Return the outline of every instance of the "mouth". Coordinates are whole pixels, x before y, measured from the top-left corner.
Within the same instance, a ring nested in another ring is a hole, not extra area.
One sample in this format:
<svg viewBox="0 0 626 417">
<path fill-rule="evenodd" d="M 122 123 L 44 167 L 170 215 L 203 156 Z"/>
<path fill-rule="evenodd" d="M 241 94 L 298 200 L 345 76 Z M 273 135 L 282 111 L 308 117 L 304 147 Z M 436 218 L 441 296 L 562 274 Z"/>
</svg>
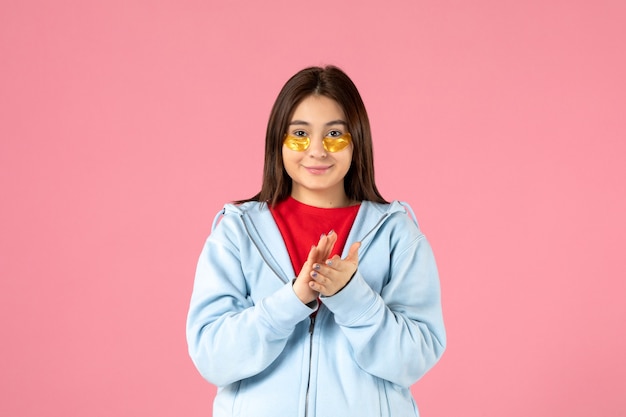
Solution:
<svg viewBox="0 0 626 417">
<path fill-rule="evenodd" d="M 328 166 L 303 166 L 308 172 L 314 175 L 321 175 L 325 173 L 331 168 L 332 168 L 332 165 Z"/>
</svg>

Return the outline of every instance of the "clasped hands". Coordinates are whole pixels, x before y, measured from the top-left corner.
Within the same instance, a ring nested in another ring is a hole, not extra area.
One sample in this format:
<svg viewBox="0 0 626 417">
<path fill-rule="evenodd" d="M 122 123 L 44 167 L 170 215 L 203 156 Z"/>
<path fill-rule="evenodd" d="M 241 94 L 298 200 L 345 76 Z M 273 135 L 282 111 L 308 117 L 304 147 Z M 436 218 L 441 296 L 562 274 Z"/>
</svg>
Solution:
<svg viewBox="0 0 626 417">
<path fill-rule="evenodd" d="M 338 255 L 328 258 L 337 239 L 337 234 L 332 231 L 327 234 L 323 234 L 317 244 L 312 246 L 309 252 L 307 259 L 293 285 L 293 289 L 298 297 L 303 303 L 307 304 L 315 300 L 320 294 L 324 296 L 331 296 L 335 294 L 345 287 L 357 269 L 358 265 L 358 250 L 360 246 L 360 241 L 352 244 L 345 259 L 341 259 Z"/>
</svg>

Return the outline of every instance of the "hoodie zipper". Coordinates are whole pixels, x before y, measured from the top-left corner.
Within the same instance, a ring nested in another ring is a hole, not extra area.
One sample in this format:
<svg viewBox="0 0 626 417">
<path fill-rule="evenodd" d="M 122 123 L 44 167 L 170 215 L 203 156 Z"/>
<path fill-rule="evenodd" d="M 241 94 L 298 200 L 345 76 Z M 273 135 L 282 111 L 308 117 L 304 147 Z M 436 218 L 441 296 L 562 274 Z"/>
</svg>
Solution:
<svg viewBox="0 0 626 417">
<path fill-rule="evenodd" d="M 305 398 L 305 411 L 304 416 L 306 417 L 308 416 L 309 402 L 309 395 L 311 379 L 312 363 L 313 334 L 316 317 L 316 315 L 310 316 L 309 335 L 309 354 L 308 373 L 307 384 Z"/>
</svg>

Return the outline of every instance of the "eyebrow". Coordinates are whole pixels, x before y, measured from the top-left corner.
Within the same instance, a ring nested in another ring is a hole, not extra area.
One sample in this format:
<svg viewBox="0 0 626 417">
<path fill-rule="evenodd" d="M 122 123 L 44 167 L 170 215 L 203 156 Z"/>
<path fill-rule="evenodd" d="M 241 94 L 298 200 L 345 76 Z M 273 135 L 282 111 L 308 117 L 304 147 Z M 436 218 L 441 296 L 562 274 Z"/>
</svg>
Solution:
<svg viewBox="0 0 626 417">
<path fill-rule="evenodd" d="M 325 123 L 325 126 L 340 125 L 348 126 L 347 125 L 347 123 L 343 120 L 337 119 L 339 120 L 328 121 L 330 122 Z M 294 120 L 289 123 L 289 125 L 304 125 L 308 126 L 311 124 L 307 122 L 302 120 Z"/>
</svg>

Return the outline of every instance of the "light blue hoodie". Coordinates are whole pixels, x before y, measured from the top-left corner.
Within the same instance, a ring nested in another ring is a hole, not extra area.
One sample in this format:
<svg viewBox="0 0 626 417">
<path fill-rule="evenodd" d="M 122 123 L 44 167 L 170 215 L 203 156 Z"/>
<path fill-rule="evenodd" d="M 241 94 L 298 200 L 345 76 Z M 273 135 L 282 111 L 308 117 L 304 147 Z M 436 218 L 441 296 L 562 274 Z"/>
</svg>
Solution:
<svg viewBox="0 0 626 417">
<path fill-rule="evenodd" d="M 274 417 L 417 416 L 418 412 L 409 388 L 437 362 L 445 349 L 446 338 L 441 309 L 439 280 L 434 256 L 409 207 L 404 203 L 381 204 L 363 201 L 345 246 L 343 258 L 353 242 L 361 241 L 358 270 L 346 287 L 332 297 L 323 297 L 315 321 L 309 317 L 317 306 L 311 308 L 300 301 L 293 291 L 292 282 L 296 275 L 281 235 L 266 204 L 256 202 L 225 206 L 220 220 L 207 240 L 199 259 L 187 322 L 187 339 L 191 358 L 202 376 L 218 387 L 213 413 L 213 417 Z"/>
</svg>

